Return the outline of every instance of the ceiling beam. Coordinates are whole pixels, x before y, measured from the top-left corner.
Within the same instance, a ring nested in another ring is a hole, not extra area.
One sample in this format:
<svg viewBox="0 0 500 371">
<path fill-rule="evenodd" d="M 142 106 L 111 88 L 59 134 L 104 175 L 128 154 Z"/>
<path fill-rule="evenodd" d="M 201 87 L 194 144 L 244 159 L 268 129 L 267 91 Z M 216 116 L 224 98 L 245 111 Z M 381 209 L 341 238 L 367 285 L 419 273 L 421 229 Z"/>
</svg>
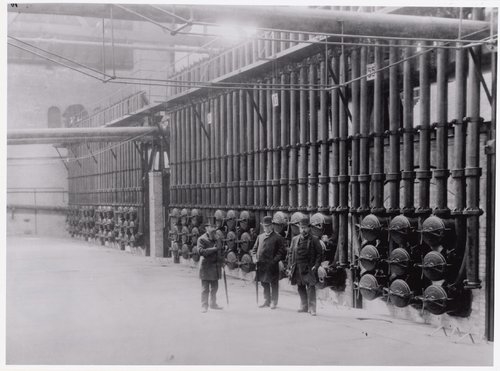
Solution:
<svg viewBox="0 0 500 371">
<path fill-rule="evenodd" d="M 375 13 L 369 13 L 316 9 L 303 7 L 263 6 L 243 6 L 185 5 L 161 6 L 163 8 L 183 18 L 192 18 L 198 22 L 231 23 L 237 22 L 242 25 L 251 25 L 262 27 L 316 32 L 358 34 L 378 36 L 388 36 L 434 38 L 456 38 L 459 27 L 459 20 L 450 18 L 429 17 Z M 100 18 L 109 16 L 109 4 L 18 4 L 18 7 L 8 7 L 9 12 L 69 15 Z M 175 22 L 173 17 L 159 11 L 148 5 L 136 5 L 130 4 L 126 7 L 155 21 L 171 25 Z M 462 34 L 466 34 L 480 30 L 489 26 L 489 22 L 468 20 L 462 20 Z M 113 19 L 141 20 L 135 15 L 115 7 L 113 13 Z"/>
</svg>

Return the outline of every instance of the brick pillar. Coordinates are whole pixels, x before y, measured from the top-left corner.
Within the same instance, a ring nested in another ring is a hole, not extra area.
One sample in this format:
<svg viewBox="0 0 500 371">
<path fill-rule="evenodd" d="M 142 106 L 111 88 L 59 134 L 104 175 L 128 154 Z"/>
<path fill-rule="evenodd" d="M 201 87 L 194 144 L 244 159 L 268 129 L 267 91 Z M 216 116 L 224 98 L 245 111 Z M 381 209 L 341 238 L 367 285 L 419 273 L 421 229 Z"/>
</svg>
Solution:
<svg viewBox="0 0 500 371">
<path fill-rule="evenodd" d="M 149 172 L 149 222 L 150 244 L 150 256 L 155 257 L 164 257 L 164 248 L 163 244 L 164 238 L 164 224 L 163 201 L 162 172 L 158 171 Z"/>
</svg>

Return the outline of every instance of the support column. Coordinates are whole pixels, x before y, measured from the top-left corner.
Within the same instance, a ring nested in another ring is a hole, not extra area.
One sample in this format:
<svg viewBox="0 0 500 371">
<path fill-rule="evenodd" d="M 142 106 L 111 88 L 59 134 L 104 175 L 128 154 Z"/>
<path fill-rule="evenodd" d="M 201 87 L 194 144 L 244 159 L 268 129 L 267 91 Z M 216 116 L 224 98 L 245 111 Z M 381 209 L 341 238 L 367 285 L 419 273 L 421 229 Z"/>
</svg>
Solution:
<svg viewBox="0 0 500 371">
<path fill-rule="evenodd" d="M 163 243 L 164 239 L 164 221 L 163 200 L 162 171 L 155 171 L 153 172 L 149 172 L 149 229 L 150 243 L 150 256 L 155 257 L 164 257 L 164 247 Z"/>
</svg>

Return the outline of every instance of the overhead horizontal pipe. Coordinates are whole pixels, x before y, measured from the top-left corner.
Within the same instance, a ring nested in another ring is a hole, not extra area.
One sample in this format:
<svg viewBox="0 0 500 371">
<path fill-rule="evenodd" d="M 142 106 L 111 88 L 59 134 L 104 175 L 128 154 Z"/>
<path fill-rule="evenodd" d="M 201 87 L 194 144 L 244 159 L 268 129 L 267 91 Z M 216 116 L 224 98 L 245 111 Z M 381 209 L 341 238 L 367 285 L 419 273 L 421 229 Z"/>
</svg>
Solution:
<svg viewBox="0 0 500 371">
<path fill-rule="evenodd" d="M 7 140 L 17 140 L 21 139 L 25 140 L 30 139 L 55 138 L 65 138 L 69 139 L 79 137 L 79 138 L 88 137 L 88 138 L 99 137 L 103 138 L 106 137 L 131 137 L 143 135 L 155 135 L 159 134 L 159 129 L 152 127 L 135 127 L 119 128 L 113 127 L 115 128 L 61 128 L 39 129 L 27 129 L 11 130 L 7 131 Z"/>
<path fill-rule="evenodd" d="M 54 138 L 50 137 L 46 138 L 40 138 L 32 137 L 34 138 L 12 139 L 8 139 L 7 142 L 8 145 L 19 145 L 42 144 L 76 144 L 94 142 L 108 142 L 113 143 L 118 142 L 122 142 L 126 140 L 126 138 L 113 136 L 114 137 L 73 137 L 69 138 L 59 137 Z M 149 139 L 151 137 L 140 137 L 141 140 Z"/>
<path fill-rule="evenodd" d="M 191 18 L 196 22 L 206 22 L 223 23 L 229 19 L 236 24 L 250 24 L 254 26 L 289 30 L 337 33 L 385 36 L 399 36 L 435 38 L 455 38 L 460 28 L 462 35 L 488 28 L 489 22 L 436 17 L 341 11 L 336 11 L 303 7 L 265 6 L 240 6 L 188 5 L 176 5 L 163 7 L 184 18 Z M 8 7 L 8 12 L 42 14 L 71 15 L 82 17 L 110 18 L 109 4 L 18 4 L 18 7 Z M 156 22 L 162 22 L 170 24 L 177 21 L 167 14 L 158 11 L 151 6 L 130 4 L 126 7 Z M 113 8 L 113 18 L 138 21 L 143 20 L 135 15 L 118 8 Z"/>
</svg>

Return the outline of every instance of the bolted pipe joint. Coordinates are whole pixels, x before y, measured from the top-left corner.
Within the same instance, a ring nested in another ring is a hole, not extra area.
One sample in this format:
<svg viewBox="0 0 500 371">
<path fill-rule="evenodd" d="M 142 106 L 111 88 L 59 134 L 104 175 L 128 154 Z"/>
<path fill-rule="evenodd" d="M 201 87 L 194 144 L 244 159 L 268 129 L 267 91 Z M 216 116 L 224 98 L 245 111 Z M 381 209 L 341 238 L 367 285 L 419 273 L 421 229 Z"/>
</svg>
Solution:
<svg viewBox="0 0 500 371">
<path fill-rule="evenodd" d="M 255 214 L 252 212 L 247 210 L 243 210 L 240 214 L 238 219 L 237 220 L 240 231 L 245 232 L 249 232 L 250 230 L 255 228 L 255 221 L 256 223 Z"/>
<path fill-rule="evenodd" d="M 307 215 L 303 213 L 298 211 L 291 215 L 290 220 L 288 223 L 288 231 L 287 236 L 290 242 L 292 238 L 300 233 L 299 226 L 298 227 L 300 220 L 302 220 Z"/>
<path fill-rule="evenodd" d="M 418 242 L 419 237 L 418 230 L 418 219 L 409 217 L 404 215 L 398 215 L 391 220 L 388 227 L 389 237 L 394 243 L 400 246 L 405 247 L 415 246 Z"/>
<path fill-rule="evenodd" d="M 373 214 L 369 214 L 362 220 L 358 227 L 361 233 L 361 237 L 368 242 L 375 242 L 376 240 L 383 241 L 387 241 L 387 235 L 389 220 L 387 217 L 379 216 Z"/>
<path fill-rule="evenodd" d="M 192 227 L 199 227 L 201 226 L 203 221 L 203 217 L 201 211 L 198 209 L 193 209 L 191 210 L 190 223 Z"/>
<path fill-rule="evenodd" d="M 416 299 L 422 302 L 423 309 L 426 310 L 435 315 L 441 315 L 446 313 L 453 316 L 466 317 L 470 315 L 472 296 L 470 290 L 463 290 L 452 285 L 434 283 L 427 287 L 421 296 L 416 297 Z"/>
<path fill-rule="evenodd" d="M 278 234 L 284 236 L 285 236 L 290 218 L 288 214 L 281 211 L 277 211 L 273 216 L 272 221 L 273 230 Z"/>
<path fill-rule="evenodd" d="M 222 229 L 224 227 L 224 223 L 226 218 L 226 214 L 225 211 L 219 209 L 215 211 L 213 215 L 213 220 L 215 225 L 218 230 Z"/>
<path fill-rule="evenodd" d="M 170 224 L 171 228 L 179 224 L 180 224 L 180 215 L 181 217 L 180 210 L 177 208 L 173 208 L 170 213 L 169 216 Z"/>
<path fill-rule="evenodd" d="M 405 280 L 398 278 L 393 281 L 387 290 L 387 288 L 384 289 L 387 293 L 390 303 L 399 308 L 405 307 L 415 302 L 416 302 L 414 291 L 412 291 L 409 284 Z"/>
<path fill-rule="evenodd" d="M 182 226 L 187 226 L 190 216 L 190 212 L 188 209 L 184 208 L 183 208 L 180 213 L 180 222 Z"/>
<path fill-rule="evenodd" d="M 226 227 L 228 231 L 235 231 L 237 226 L 238 220 L 238 212 L 235 210 L 229 210 L 226 215 L 224 219 L 224 224 Z"/>
<path fill-rule="evenodd" d="M 357 289 L 365 300 L 371 301 L 375 299 L 384 295 L 384 287 L 387 282 L 387 277 L 383 275 L 374 274 L 366 273 L 361 278 L 357 285 Z"/>
<path fill-rule="evenodd" d="M 424 220 L 421 231 L 422 241 L 428 245 L 433 251 L 451 250 L 455 249 L 456 242 L 455 223 L 454 219 L 441 218 L 437 216 L 433 215 Z"/>
</svg>

